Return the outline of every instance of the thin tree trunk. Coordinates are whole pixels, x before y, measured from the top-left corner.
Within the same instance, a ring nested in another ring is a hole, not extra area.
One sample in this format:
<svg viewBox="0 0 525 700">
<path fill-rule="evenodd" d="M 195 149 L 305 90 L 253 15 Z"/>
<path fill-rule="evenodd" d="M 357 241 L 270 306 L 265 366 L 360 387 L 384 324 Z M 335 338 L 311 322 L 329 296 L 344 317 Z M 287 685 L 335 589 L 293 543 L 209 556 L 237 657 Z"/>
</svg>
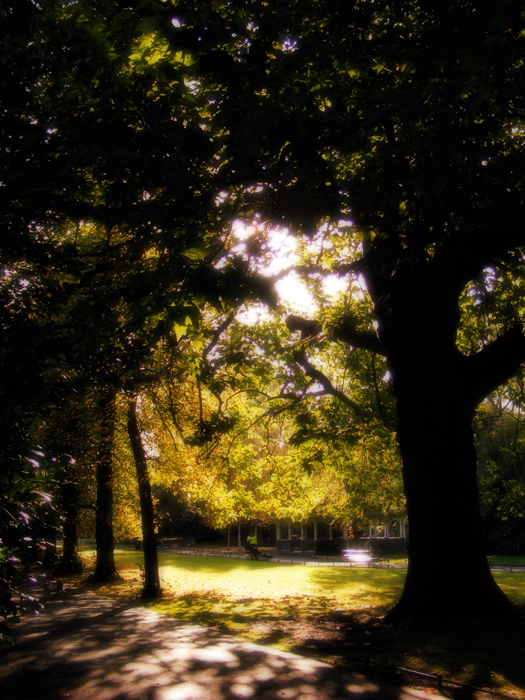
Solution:
<svg viewBox="0 0 525 700">
<path fill-rule="evenodd" d="M 157 546 L 155 533 L 153 501 L 146 457 L 138 424 L 136 400 L 134 398 L 130 403 L 128 408 L 127 423 L 128 433 L 136 467 L 139 493 L 142 526 L 144 561 L 144 584 L 142 594 L 142 598 L 156 598 L 161 596 L 161 590 L 158 566 Z"/>
<path fill-rule="evenodd" d="M 55 575 L 69 575 L 83 572 L 83 567 L 82 561 L 78 553 L 77 519 L 78 511 L 78 499 L 79 493 L 76 484 L 72 481 L 66 479 L 61 487 L 62 493 L 62 509 L 64 517 L 63 534 L 63 548 L 62 555 L 58 564 L 54 571 Z"/>
<path fill-rule="evenodd" d="M 103 391 L 99 401 L 100 416 L 99 443 L 96 468 L 97 491 L 95 533 L 97 552 L 95 571 L 90 580 L 100 583 L 118 579 L 114 558 L 113 511 L 113 457 L 116 416 L 116 391 L 111 388 Z"/>
<path fill-rule="evenodd" d="M 56 531 L 56 527 L 53 522 L 49 527 L 45 529 L 43 545 L 44 547 L 44 551 L 41 564 L 42 568 L 46 569 L 55 566 L 57 561 L 57 547 L 56 542 L 57 538 Z"/>
</svg>

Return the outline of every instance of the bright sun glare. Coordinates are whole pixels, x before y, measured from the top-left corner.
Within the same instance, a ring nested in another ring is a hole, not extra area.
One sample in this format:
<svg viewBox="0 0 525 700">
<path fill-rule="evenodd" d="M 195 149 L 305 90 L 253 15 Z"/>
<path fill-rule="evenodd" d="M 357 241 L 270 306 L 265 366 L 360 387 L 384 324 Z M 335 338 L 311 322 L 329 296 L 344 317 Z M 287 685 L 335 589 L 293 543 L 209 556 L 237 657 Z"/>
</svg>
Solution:
<svg viewBox="0 0 525 700">
<path fill-rule="evenodd" d="M 269 229 L 265 236 L 265 246 L 268 256 L 261 264 L 258 271 L 263 275 L 270 277 L 282 274 L 281 278 L 276 282 L 275 287 L 280 301 L 289 313 L 293 313 L 311 318 L 318 312 L 318 306 L 313 296 L 300 276 L 293 268 L 300 262 L 300 257 L 297 251 L 297 241 L 287 228 Z M 238 221 L 233 224 L 233 233 L 239 242 L 234 248 L 234 252 L 241 254 L 246 252 L 248 240 L 254 236 L 259 230 L 256 225 L 247 225 L 243 222 Z M 326 275 L 323 281 L 323 287 L 325 294 L 329 297 L 335 297 L 348 289 L 348 280 L 336 274 Z M 261 307 L 240 313 L 238 317 L 242 322 L 252 325 L 267 312 Z"/>
</svg>

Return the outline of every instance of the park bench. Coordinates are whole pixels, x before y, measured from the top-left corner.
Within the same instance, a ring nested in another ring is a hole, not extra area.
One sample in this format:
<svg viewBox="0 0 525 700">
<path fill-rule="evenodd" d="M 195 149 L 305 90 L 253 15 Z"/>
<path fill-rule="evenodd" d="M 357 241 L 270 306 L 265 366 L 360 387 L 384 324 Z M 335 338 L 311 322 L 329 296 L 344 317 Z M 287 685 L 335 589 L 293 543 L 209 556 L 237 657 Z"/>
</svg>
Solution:
<svg viewBox="0 0 525 700">
<path fill-rule="evenodd" d="M 245 544 L 245 549 L 248 553 L 249 559 L 254 560 L 268 560 L 274 557 L 273 555 L 269 555 L 262 552 L 257 548 L 257 546 L 250 543 Z"/>
</svg>

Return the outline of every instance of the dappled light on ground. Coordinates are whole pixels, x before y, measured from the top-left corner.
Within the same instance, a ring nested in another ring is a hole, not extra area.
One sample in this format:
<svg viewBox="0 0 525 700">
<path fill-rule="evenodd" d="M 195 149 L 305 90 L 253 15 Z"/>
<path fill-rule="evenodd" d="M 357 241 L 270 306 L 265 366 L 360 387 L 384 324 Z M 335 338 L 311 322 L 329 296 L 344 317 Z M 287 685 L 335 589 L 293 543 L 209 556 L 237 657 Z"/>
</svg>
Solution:
<svg viewBox="0 0 525 700">
<path fill-rule="evenodd" d="M 41 700 L 68 698 L 72 700 L 198 700 L 230 700 L 235 698 L 309 700 L 327 700 L 358 697 L 362 700 L 386 698 L 401 700 L 420 697 L 412 691 L 385 687 L 358 674 L 344 673 L 318 661 L 260 646 L 198 625 L 178 622 L 141 607 L 125 605 L 87 593 L 51 603 L 40 618 L 25 619 L 15 630 L 17 642 L 14 647 L 1 649 L 0 682 L 3 700 L 28 700 L 37 697 Z"/>
</svg>

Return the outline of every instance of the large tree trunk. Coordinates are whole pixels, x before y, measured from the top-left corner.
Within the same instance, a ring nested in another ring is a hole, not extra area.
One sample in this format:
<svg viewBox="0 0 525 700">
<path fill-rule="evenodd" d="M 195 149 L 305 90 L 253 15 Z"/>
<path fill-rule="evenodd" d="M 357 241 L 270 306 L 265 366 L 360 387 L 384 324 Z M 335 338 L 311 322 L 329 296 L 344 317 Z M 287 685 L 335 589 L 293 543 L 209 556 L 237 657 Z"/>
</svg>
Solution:
<svg viewBox="0 0 525 700">
<path fill-rule="evenodd" d="M 476 470 L 476 456 L 471 428 L 473 410 L 463 403 L 456 381 L 450 381 L 452 374 L 445 370 L 443 374 L 434 366 L 416 380 L 403 381 L 401 371 L 395 383 L 398 412 L 398 437 L 402 458 L 409 527 L 409 566 L 402 598 L 389 617 L 433 618 L 438 619 L 500 615 L 510 611 L 510 604 L 496 584 L 491 574 L 483 547 Z"/>
<path fill-rule="evenodd" d="M 111 581 L 118 578 L 114 560 L 113 510 L 113 457 L 116 416 L 116 391 L 111 388 L 103 391 L 99 401 L 100 416 L 99 443 L 96 470 L 97 489 L 95 533 L 97 553 L 95 571 L 90 580 L 98 583 Z"/>
<path fill-rule="evenodd" d="M 406 581 L 401 599 L 389 618 L 433 618 L 439 620 L 500 615 L 511 612 L 511 605 L 493 579 L 483 547 L 476 469 L 477 463 L 471 426 L 476 405 L 487 392 L 501 381 L 499 350 L 468 358 L 460 354 L 455 345 L 455 332 L 458 316 L 457 307 L 452 303 L 445 307 L 441 299 L 419 304 L 414 290 L 409 303 L 406 296 L 396 308 L 390 305 L 380 331 L 391 369 L 398 416 L 398 438 L 402 459 L 409 528 L 409 563 Z M 515 339 L 509 336 L 508 340 L 510 348 Z"/>
<path fill-rule="evenodd" d="M 142 526 L 144 561 L 144 584 L 142 594 L 142 598 L 156 598 L 161 596 L 161 590 L 158 567 L 158 561 L 154 519 L 154 510 L 147 461 L 137 419 L 136 400 L 132 400 L 129 405 L 127 420 L 128 433 L 136 467 L 139 493 Z"/>
</svg>

